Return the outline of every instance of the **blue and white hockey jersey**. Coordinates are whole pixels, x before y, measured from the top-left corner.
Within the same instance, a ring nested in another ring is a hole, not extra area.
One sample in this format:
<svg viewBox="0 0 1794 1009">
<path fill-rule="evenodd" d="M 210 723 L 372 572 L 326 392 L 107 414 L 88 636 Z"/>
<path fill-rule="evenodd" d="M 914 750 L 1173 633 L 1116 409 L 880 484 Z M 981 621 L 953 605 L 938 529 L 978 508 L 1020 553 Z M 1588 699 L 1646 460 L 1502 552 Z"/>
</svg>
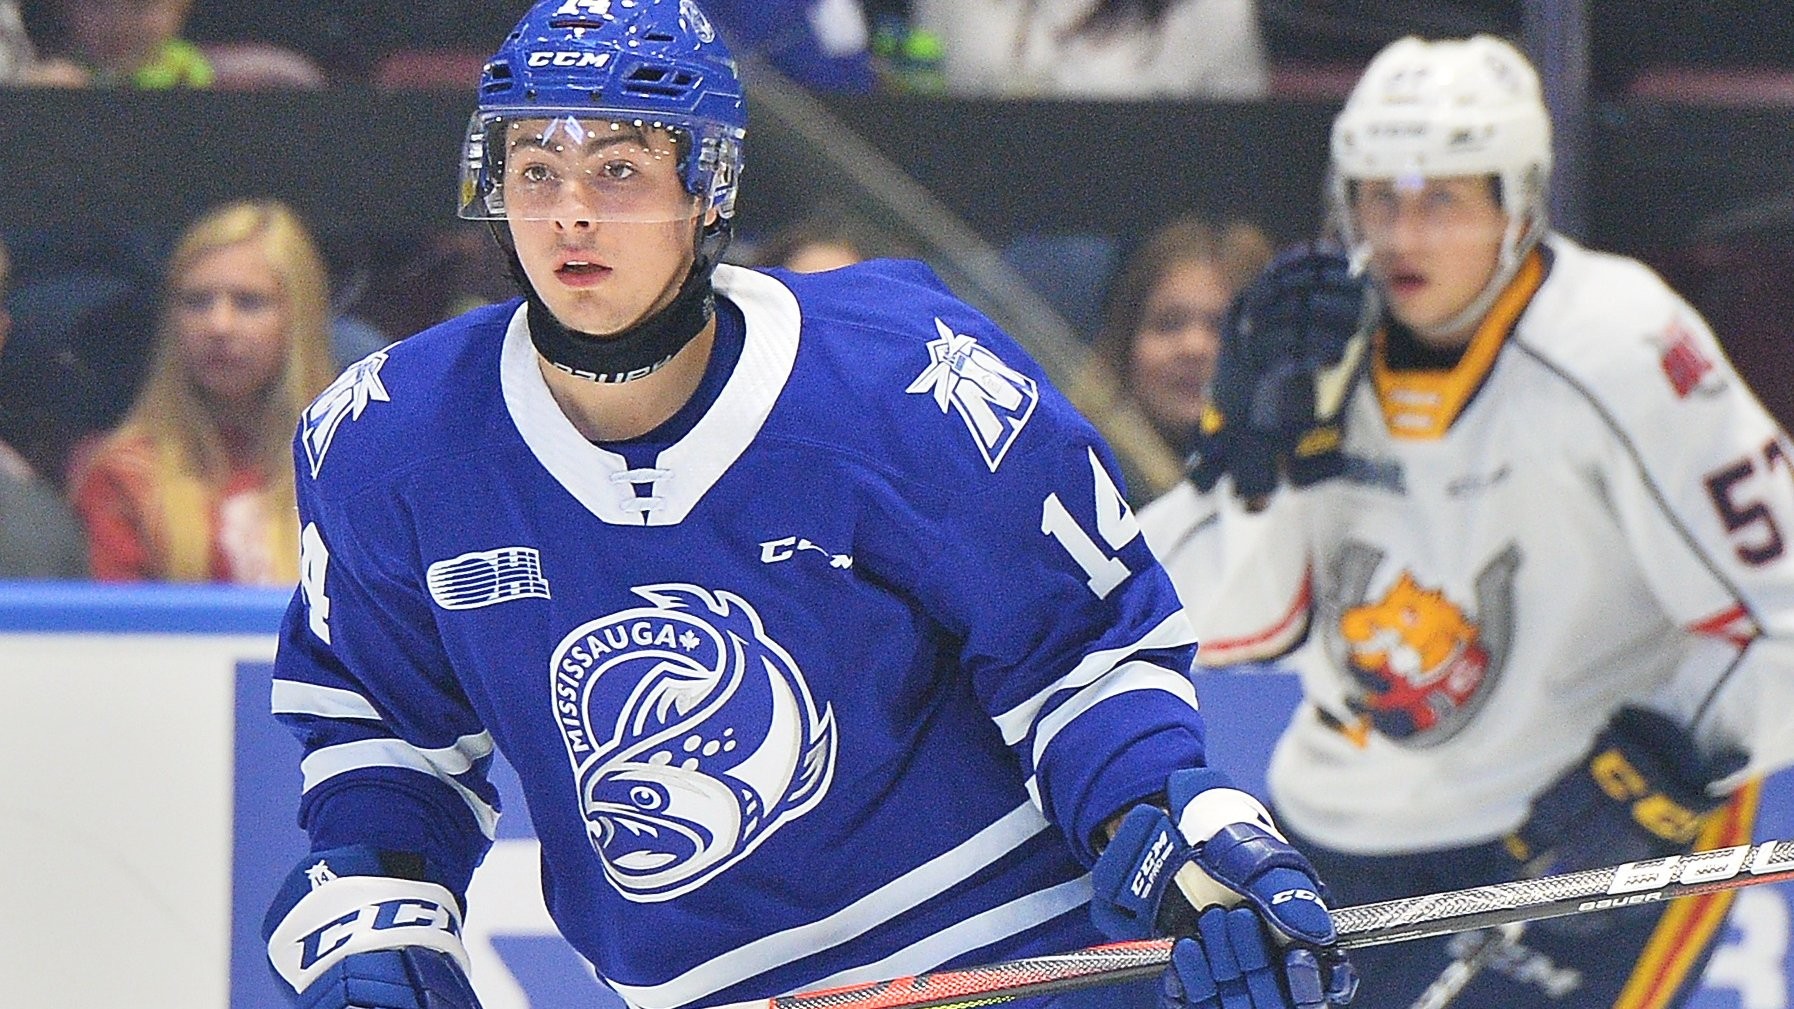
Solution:
<svg viewBox="0 0 1794 1009">
<path fill-rule="evenodd" d="M 691 430 L 642 460 L 584 440 L 550 398 L 518 303 L 478 310 L 371 356 L 350 369 L 307 410 L 297 441 L 303 577 L 283 629 L 273 688 L 274 711 L 305 744 L 302 818 L 318 849 L 356 842 L 423 854 L 431 876 L 460 892 L 490 842 L 500 810 L 483 772 L 496 746 L 518 770 L 543 848 L 544 893 L 559 928 L 628 1002 L 649 1009 L 712 1004 L 1100 942 L 1088 919 L 1090 840 L 1104 820 L 1161 790 L 1170 771 L 1204 763 L 1202 731 L 1189 673 L 1194 637 L 1117 486 L 1110 452 L 1020 349 L 917 264 L 882 262 L 809 277 L 719 268 L 715 286 L 746 322 L 738 361 Z"/>
</svg>

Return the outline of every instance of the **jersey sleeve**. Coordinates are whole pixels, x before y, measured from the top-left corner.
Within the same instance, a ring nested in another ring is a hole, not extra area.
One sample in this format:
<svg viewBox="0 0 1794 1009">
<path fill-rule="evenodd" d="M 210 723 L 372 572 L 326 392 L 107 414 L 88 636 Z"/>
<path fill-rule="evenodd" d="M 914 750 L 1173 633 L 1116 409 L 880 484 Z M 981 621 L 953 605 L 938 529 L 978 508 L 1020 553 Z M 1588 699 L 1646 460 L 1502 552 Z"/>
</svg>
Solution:
<svg viewBox="0 0 1794 1009">
<path fill-rule="evenodd" d="M 914 485 L 893 493 L 891 521 L 909 527 L 924 561 L 916 588 L 929 612 L 960 644 L 959 664 L 974 694 L 1020 762 L 1030 796 L 1087 862 L 1099 827 L 1117 813 L 1163 790 L 1171 771 L 1204 764 L 1203 730 L 1190 674 L 1194 635 L 1122 492 L 1117 462 L 1093 430 L 1005 337 L 981 319 L 944 318 L 932 368 L 910 387 L 899 422 L 922 449 L 913 465 L 926 470 Z"/>
<path fill-rule="evenodd" d="M 1186 608 L 1199 641 L 1197 662 L 1204 667 L 1222 667 L 1244 662 L 1276 659 L 1304 641 L 1312 614 L 1311 553 L 1304 521 L 1305 493 L 1281 486 L 1259 511 L 1249 511 L 1232 490 L 1231 478 L 1225 478 L 1206 494 L 1186 480 L 1146 506 L 1139 517 L 1147 541 L 1167 571 Z"/>
<path fill-rule="evenodd" d="M 1696 635 L 1731 646 L 1733 654 L 1717 662 L 1703 649 L 1691 653 L 1655 705 L 1687 719 L 1709 745 L 1741 746 L 1751 752 L 1757 771 L 1794 759 L 1786 728 L 1765 723 L 1756 712 L 1786 709 L 1791 664 L 1768 657 L 1788 657 L 1794 646 L 1794 447 L 1731 366 L 1705 324 L 1681 299 L 1672 299 L 1666 328 L 1640 344 L 1647 352 L 1624 356 L 1597 396 L 1612 431 L 1598 462 L 1599 478 L 1650 587 L 1671 620 Z"/>
<path fill-rule="evenodd" d="M 460 895 L 495 834 L 500 800 L 485 776 L 495 746 L 459 686 L 434 632 L 434 620 L 417 566 L 410 564 L 412 533 L 396 494 L 379 485 L 343 496 L 324 483 L 308 479 L 301 454 L 297 495 L 301 528 L 301 582 L 283 619 L 272 687 L 272 712 L 303 744 L 301 820 L 316 850 L 356 844 L 423 855 L 426 875 Z"/>
</svg>

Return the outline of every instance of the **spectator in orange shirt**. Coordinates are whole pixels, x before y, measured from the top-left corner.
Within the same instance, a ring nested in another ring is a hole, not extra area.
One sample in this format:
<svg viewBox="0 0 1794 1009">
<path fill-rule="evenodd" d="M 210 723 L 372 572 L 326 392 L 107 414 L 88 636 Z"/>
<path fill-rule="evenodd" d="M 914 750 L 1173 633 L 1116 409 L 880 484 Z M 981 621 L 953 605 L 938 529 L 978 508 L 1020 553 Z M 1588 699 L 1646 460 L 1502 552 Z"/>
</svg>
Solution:
<svg viewBox="0 0 1794 1009">
<path fill-rule="evenodd" d="M 331 378 L 326 272 L 319 253 L 299 218 L 283 204 L 245 201 L 221 207 L 193 224 L 179 242 L 168 265 L 164 308 L 152 372 L 125 422 L 102 442 L 75 477 L 73 498 L 88 530 L 93 574 L 104 580 L 212 581 L 275 586 L 297 579 L 297 537 L 290 443 L 299 414 Z"/>
</svg>

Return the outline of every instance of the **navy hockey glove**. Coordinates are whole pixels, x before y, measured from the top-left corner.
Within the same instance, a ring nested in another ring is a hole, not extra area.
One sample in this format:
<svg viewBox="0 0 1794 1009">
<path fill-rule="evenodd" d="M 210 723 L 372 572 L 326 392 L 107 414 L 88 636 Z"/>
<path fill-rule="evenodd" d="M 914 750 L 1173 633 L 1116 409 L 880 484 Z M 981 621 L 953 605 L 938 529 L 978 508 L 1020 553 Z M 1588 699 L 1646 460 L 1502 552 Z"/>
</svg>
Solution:
<svg viewBox="0 0 1794 1009">
<path fill-rule="evenodd" d="M 1181 936 L 1161 984 L 1161 1004 L 1176 1009 L 1306 1009 L 1350 1002 L 1356 987 L 1356 973 L 1340 949 L 1314 868 L 1279 835 L 1259 801 L 1231 787 L 1224 775 L 1209 768 L 1174 772 L 1168 783 L 1166 808 L 1143 804 L 1126 813 L 1092 870 L 1092 917 L 1099 930 L 1115 941 L 1165 935 Z"/>
<path fill-rule="evenodd" d="M 422 878 L 422 860 L 412 855 L 378 852 L 360 845 L 310 853 L 290 874 L 272 904 L 263 926 L 273 970 L 294 993 L 298 1009 L 480 1009 L 466 978 L 467 956 L 461 941 L 460 901 L 445 887 Z"/>
<path fill-rule="evenodd" d="M 1284 474 L 1298 487 L 1339 475 L 1343 470 L 1343 410 L 1361 367 L 1374 305 L 1366 279 L 1352 270 L 1345 255 L 1308 243 L 1283 252 L 1235 299 L 1224 322 L 1216 372 L 1190 464 L 1190 478 L 1203 491 L 1211 490 L 1223 474 L 1232 474 L 1236 494 L 1251 501 L 1269 495 Z"/>
<path fill-rule="evenodd" d="M 1528 820 L 1505 841 L 1510 854 L 1534 872 L 1563 872 L 1689 852 L 1703 824 L 1703 817 L 1728 800 L 1708 794 L 1707 785 L 1740 769 L 1747 758 L 1736 750 L 1705 757 L 1685 729 L 1663 714 L 1642 707 L 1623 706 L 1596 738 L 1588 754 L 1533 801 Z"/>
</svg>

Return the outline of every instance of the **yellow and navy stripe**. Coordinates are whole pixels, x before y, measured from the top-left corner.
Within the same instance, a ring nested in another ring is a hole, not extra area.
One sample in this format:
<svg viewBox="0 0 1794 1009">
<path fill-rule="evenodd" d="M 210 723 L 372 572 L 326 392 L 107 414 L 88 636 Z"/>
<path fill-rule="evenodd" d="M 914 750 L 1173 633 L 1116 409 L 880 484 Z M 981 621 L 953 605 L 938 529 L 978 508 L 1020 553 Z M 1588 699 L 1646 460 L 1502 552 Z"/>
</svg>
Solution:
<svg viewBox="0 0 1794 1009">
<path fill-rule="evenodd" d="M 1655 928 L 1613 1009 L 1666 1009 L 1677 1004 L 1696 981 L 1735 898 L 1735 889 L 1692 896 L 1671 902 Z M 1761 783 L 1754 781 L 1737 791 L 1728 803 L 1710 815 L 1695 845 L 1698 851 L 1750 843 L 1760 801 Z"/>
</svg>

